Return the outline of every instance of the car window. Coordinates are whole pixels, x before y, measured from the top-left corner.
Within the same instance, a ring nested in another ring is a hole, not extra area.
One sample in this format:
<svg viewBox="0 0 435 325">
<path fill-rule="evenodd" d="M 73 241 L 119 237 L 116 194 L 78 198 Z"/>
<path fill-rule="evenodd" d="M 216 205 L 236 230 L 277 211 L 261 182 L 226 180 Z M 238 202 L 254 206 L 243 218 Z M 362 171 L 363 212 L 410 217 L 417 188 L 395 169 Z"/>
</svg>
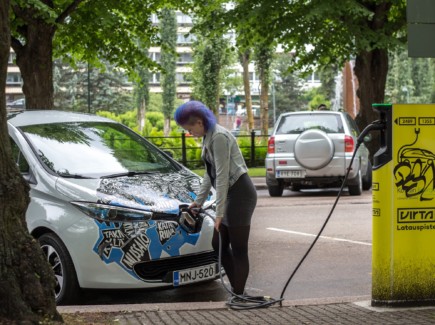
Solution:
<svg viewBox="0 0 435 325">
<path fill-rule="evenodd" d="M 360 133 L 358 127 L 356 123 L 349 114 L 345 114 L 347 120 L 351 130 L 352 134 L 356 137 L 358 137 L 359 133 Z"/>
<path fill-rule="evenodd" d="M 44 165 L 50 170 L 63 176 L 72 175 L 77 175 L 91 177 L 100 177 L 118 173 L 135 172 L 171 172 L 178 169 L 175 163 L 147 141 L 119 123 L 83 122 L 77 123 L 47 124 L 25 126 L 21 128 L 36 154 Z"/>
<path fill-rule="evenodd" d="M 308 113 L 306 114 L 296 114 L 286 115 L 282 117 L 278 126 L 276 130 L 276 134 L 299 134 L 307 130 L 312 129 L 318 129 L 323 131 L 327 133 L 343 133 L 344 131 L 341 119 L 339 115 L 335 114 L 312 114 Z"/>
<path fill-rule="evenodd" d="M 30 167 L 29 169 L 29 165 L 27 161 L 22 154 L 18 146 L 12 138 L 10 138 L 13 160 L 15 161 L 21 173 L 29 173 Z"/>
</svg>

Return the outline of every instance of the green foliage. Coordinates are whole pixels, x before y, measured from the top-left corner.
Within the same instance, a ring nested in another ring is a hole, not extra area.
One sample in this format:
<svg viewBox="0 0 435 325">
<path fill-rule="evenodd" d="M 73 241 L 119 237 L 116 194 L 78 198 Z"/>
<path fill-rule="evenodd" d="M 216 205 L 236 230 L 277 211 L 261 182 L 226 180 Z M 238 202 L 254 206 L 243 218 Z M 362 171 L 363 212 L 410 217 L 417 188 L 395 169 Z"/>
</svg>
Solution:
<svg viewBox="0 0 435 325">
<path fill-rule="evenodd" d="M 216 114 L 218 114 L 218 104 L 223 82 L 223 70 L 231 63 L 231 53 L 228 40 L 224 38 L 223 33 L 205 32 L 204 30 L 200 30 L 195 33 L 197 40 L 193 45 L 193 55 L 194 63 L 192 69 L 192 95 L 195 99 L 200 100 Z"/>
<path fill-rule="evenodd" d="M 163 150 L 171 152 L 174 158 L 179 161 L 182 161 L 181 140 L 181 136 L 180 129 L 173 120 L 170 125 L 171 131 L 169 136 L 165 136 L 163 131 L 164 121 L 164 116 L 162 112 L 148 112 L 146 115 L 146 126 L 141 134 L 144 136 L 155 145 Z M 137 112 L 134 110 L 118 115 L 108 111 L 98 111 L 97 115 L 109 118 L 115 121 L 122 123 L 139 133 L 136 116 Z M 192 166 L 202 165 L 201 157 L 201 140 L 190 136 L 186 136 L 186 153 L 188 161 L 198 161 L 196 162 L 192 162 Z"/>
<path fill-rule="evenodd" d="M 320 88 L 313 88 L 306 90 L 302 95 L 303 100 L 307 103 L 304 109 L 311 110 L 315 110 L 320 104 L 324 104 L 329 108 L 331 107 L 331 103 L 325 96 L 322 92 Z"/>
<path fill-rule="evenodd" d="M 105 65 L 103 71 L 92 67 L 84 63 L 77 64 L 75 68 L 64 64 L 60 61 L 55 61 L 53 75 L 54 99 L 54 106 L 56 109 L 80 111 L 83 112 L 94 112 L 100 110 L 109 110 L 119 114 L 124 112 L 133 108 L 133 99 L 130 93 L 126 89 L 129 85 L 126 75 L 119 70 L 108 64 Z"/>
<path fill-rule="evenodd" d="M 303 92 L 302 87 L 305 79 L 300 78 L 297 74 L 291 72 L 292 58 L 290 54 L 284 53 L 283 54 L 277 55 L 274 61 L 273 66 L 275 73 L 273 86 L 275 87 L 275 101 L 276 117 L 278 117 L 281 113 L 306 109 L 308 101 L 303 98 Z M 269 111 L 273 106 L 273 98 L 269 98 Z"/>
<path fill-rule="evenodd" d="M 176 50 L 177 32 L 176 15 L 174 11 L 164 8 L 160 14 L 161 18 L 160 26 L 162 42 L 161 55 L 161 65 L 164 70 L 161 76 L 161 84 L 163 92 L 163 103 L 162 110 L 166 119 L 170 119 L 175 107 L 174 104 L 176 96 L 176 82 L 175 78 L 176 72 Z"/>
<path fill-rule="evenodd" d="M 192 3 L 188 1 L 166 0 L 128 0 L 128 2 L 116 0 L 96 0 L 81 2 L 79 6 L 75 6 L 68 16 L 68 23 L 56 25 L 57 29 L 54 41 L 54 53 L 56 57 L 67 57 L 73 62 L 88 61 L 94 66 L 98 65 L 102 57 L 131 73 L 137 75 L 135 68 L 139 66 L 157 68 L 157 64 L 148 57 L 143 55 L 143 48 L 160 45 L 158 26 L 154 25 L 151 19 L 151 14 L 156 14 L 161 8 L 186 9 Z M 66 6 L 64 0 L 54 0 L 53 5 L 54 11 L 60 13 Z"/>
<path fill-rule="evenodd" d="M 434 103 L 434 88 L 435 73 L 434 69 L 435 65 L 435 60 L 432 58 L 409 58 L 406 48 L 402 47 L 390 53 L 390 67 L 386 86 L 385 101 L 392 103 Z"/>
<path fill-rule="evenodd" d="M 146 116 L 146 118 L 149 122 L 150 120 L 151 125 L 156 126 L 159 122 L 160 120 L 162 123 L 164 116 L 162 112 L 148 112 Z M 160 130 L 163 130 L 163 128 L 160 128 Z"/>
</svg>

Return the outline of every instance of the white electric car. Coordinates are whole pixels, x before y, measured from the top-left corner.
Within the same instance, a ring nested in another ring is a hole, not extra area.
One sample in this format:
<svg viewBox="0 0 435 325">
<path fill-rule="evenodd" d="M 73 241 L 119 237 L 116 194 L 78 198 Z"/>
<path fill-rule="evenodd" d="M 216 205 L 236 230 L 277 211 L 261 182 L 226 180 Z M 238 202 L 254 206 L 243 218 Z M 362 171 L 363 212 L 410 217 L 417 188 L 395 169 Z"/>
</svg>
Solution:
<svg viewBox="0 0 435 325">
<path fill-rule="evenodd" d="M 26 216 L 29 231 L 39 242 L 56 276 L 56 300 L 59 305 L 73 303 L 82 288 L 129 289 L 175 286 L 214 279 L 218 276 L 217 258 L 212 249 L 213 220 L 205 215 L 191 216 L 182 209 L 193 200 L 200 186 L 201 178 L 189 171 L 142 137 L 125 126 L 111 120 L 93 115 L 60 111 L 26 111 L 8 114 L 8 127 L 14 158 L 23 176 L 30 185 L 30 202 Z M 210 192 L 210 201 L 214 194 Z"/>
</svg>

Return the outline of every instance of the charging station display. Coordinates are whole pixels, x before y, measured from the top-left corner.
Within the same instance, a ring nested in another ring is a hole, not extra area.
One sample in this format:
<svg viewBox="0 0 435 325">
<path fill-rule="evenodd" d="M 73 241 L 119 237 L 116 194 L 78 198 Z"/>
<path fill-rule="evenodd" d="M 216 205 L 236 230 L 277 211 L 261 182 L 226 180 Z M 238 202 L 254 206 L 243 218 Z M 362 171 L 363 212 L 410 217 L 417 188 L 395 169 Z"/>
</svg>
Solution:
<svg viewBox="0 0 435 325">
<path fill-rule="evenodd" d="M 434 180 L 435 174 L 435 105 L 415 104 L 394 104 L 375 107 L 386 121 L 386 130 L 381 132 L 381 149 L 375 154 L 373 172 L 373 244 L 372 305 L 422 305 L 435 303 L 435 186 Z"/>
</svg>

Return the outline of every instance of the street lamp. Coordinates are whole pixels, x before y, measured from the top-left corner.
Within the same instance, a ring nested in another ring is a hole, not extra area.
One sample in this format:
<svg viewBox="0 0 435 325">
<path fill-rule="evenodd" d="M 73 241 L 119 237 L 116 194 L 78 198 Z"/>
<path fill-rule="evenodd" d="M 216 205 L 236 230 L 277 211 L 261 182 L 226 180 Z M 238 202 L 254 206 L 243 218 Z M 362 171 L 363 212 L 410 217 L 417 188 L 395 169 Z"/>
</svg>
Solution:
<svg viewBox="0 0 435 325">
<path fill-rule="evenodd" d="M 276 109 L 275 92 L 275 76 L 272 81 L 272 97 L 273 113 L 273 123 L 275 126 L 276 120 Z"/>
</svg>

